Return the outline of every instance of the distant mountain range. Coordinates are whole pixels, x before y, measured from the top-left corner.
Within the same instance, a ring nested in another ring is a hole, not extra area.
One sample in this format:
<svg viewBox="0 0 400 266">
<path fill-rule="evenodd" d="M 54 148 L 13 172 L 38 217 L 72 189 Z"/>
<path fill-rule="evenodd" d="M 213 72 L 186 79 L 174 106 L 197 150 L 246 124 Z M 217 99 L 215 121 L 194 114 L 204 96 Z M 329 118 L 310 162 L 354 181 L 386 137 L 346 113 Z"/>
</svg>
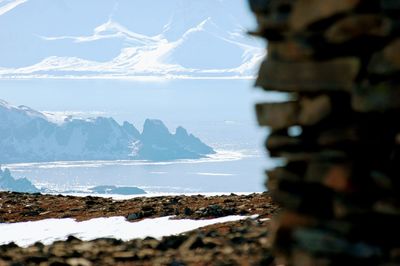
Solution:
<svg viewBox="0 0 400 266">
<path fill-rule="evenodd" d="M 2 0 L 0 6 L 0 78 L 141 78 L 248 78 L 254 76 L 256 67 L 264 55 L 264 45 L 246 35 L 252 21 L 247 10 L 246 0 L 151 0 L 147 1 L 113 0 L 104 1 L 92 0 L 79 1 L 63 0 Z"/>
<path fill-rule="evenodd" d="M 101 160 L 149 160 L 158 161 L 182 159 L 197 159 L 215 153 L 213 149 L 205 144 L 201 140 L 189 133 L 183 127 L 178 127 L 173 135 L 161 121 L 146 119 L 142 134 L 132 124 L 125 122 L 121 125 L 111 118 L 100 117 L 87 119 L 69 117 L 60 123 L 52 121 L 47 114 L 34 110 L 26 106 L 14 106 L 0 99 L 0 163 L 44 162 L 49 161 Z"/>
</svg>

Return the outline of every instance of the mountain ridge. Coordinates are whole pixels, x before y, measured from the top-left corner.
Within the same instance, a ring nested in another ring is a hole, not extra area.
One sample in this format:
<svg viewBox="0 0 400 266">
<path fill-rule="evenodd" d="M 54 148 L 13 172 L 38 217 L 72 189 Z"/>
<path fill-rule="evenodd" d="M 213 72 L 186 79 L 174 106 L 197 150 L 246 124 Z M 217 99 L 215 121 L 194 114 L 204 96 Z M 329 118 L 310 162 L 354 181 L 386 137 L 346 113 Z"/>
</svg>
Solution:
<svg viewBox="0 0 400 266">
<path fill-rule="evenodd" d="M 139 132 L 134 125 L 126 121 L 120 124 L 110 117 L 99 117 L 86 119 L 68 117 L 61 123 L 55 123 L 44 114 L 25 106 L 16 107 L 0 100 L 0 151 L 0 163 L 40 162 L 51 161 L 111 160 L 146 160 L 159 161 L 183 159 L 199 159 L 216 152 L 193 135 L 182 134 L 182 130 L 179 126 L 176 133 L 171 133 L 161 120 L 149 119 L 145 121 L 143 132 Z"/>
<path fill-rule="evenodd" d="M 115 0 L 113 5 L 104 2 L 91 12 L 94 18 L 82 19 L 80 27 L 70 17 L 75 16 L 79 17 L 90 8 L 90 3 L 77 5 L 69 1 L 62 5 L 57 1 L 44 0 L 40 3 L 34 0 L 29 0 L 16 6 L 12 11 L 0 17 L 0 24 L 5 25 L 0 31 L 0 38 L 12 34 L 6 25 L 13 25 L 13 29 L 21 33 L 21 39 L 7 39 L 7 49 L 1 49 L 4 44 L 0 44 L 0 78 L 109 78 L 120 79 L 124 78 L 135 79 L 146 77 L 151 78 L 186 79 L 191 78 L 221 78 L 240 79 L 254 77 L 256 68 L 264 54 L 263 46 L 245 35 L 245 26 L 239 23 L 247 18 L 241 9 L 247 8 L 238 1 L 229 1 L 211 0 L 199 2 L 174 0 L 167 4 L 157 0 L 146 3 L 134 3 L 122 0 Z M 159 23 L 152 20 L 154 9 L 150 8 L 153 4 L 164 6 L 165 13 L 158 14 Z M 32 25 L 19 26 L 29 13 L 33 18 Z M 54 20 L 65 22 L 58 29 L 46 26 Z M 34 13 L 40 6 L 46 6 L 49 10 L 39 17 Z M 25 47 L 25 43 L 29 43 L 31 47 Z M 133 14 L 128 15 L 131 9 Z"/>
</svg>

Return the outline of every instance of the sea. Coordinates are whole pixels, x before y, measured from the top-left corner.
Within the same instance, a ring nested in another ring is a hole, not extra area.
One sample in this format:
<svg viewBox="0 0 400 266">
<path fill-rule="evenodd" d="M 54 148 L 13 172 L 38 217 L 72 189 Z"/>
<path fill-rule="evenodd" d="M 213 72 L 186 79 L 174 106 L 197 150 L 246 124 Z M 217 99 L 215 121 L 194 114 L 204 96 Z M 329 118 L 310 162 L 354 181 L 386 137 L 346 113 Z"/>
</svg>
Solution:
<svg viewBox="0 0 400 266">
<path fill-rule="evenodd" d="M 227 193 L 260 192 L 265 190 L 265 171 L 280 163 L 269 157 L 263 147 L 265 138 L 268 134 L 268 129 L 258 128 L 253 105 L 257 102 L 286 100 L 287 95 L 272 93 L 262 93 L 253 86 L 254 80 L 147 80 L 143 81 L 131 80 L 104 80 L 36 79 L 34 80 L 0 80 L 0 98 L 16 105 L 25 105 L 37 110 L 50 113 L 61 118 L 69 115 L 85 117 L 105 116 L 112 117 L 120 123 L 127 121 L 133 123 L 140 131 L 146 118 L 161 119 L 173 133 L 178 126 L 182 126 L 216 150 L 217 154 L 196 160 L 184 160 L 161 162 L 139 161 L 88 161 L 25 163 L 5 165 L 16 178 L 27 178 L 40 188 L 45 188 L 57 193 L 74 190 L 85 191 L 91 187 L 102 185 L 129 186 L 139 187 L 150 193 Z"/>
</svg>

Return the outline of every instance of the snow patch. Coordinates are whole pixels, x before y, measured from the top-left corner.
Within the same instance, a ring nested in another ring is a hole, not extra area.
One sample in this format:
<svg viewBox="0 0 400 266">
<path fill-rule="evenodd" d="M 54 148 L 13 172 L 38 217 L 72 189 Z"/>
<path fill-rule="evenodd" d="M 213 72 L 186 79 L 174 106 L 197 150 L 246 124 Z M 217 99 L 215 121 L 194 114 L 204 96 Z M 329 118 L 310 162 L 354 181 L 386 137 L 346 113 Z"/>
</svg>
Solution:
<svg viewBox="0 0 400 266">
<path fill-rule="evenodd" d="M 197 229 L 198 228 L 215 224 L 242 220 L 250 217 L 247 216 L 228 216 L 226 217 L 208 220 L 191 220 L 187 219 L 181 220 L 172 220 L 171 217 L 164 217 L 152 219 L 147 219 L 133 223 L 129 222 L 123 217 L 97 218 L 82 222 L 78 222 L 73 219 L 48 219 L 39 221 L 8 224 L 0 224 L 0 245 L 13 242 L 22 247 L 27 247 L 39 241 L 47 245 L 60 240 L 66 240 L 69 235 L 72 235 L 86 241 L 93 240 L 99 238 L 114 238 L 126 241 L 138 238 L 152 237 L 160 239 L 165 236 L 174 235 Z"/>
</svg>

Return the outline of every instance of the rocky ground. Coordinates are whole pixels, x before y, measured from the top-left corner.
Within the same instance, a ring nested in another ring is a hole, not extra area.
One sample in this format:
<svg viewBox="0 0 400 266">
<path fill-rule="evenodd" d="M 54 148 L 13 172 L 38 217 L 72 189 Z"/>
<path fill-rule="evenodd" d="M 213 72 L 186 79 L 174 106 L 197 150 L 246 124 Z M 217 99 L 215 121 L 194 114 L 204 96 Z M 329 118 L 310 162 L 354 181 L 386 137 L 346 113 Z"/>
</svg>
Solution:
<svg viewBox="0 0 400 266">
<path fill-rule="evenodd" d="M 193 196 L 179 196 L 147 197 L 135 198 L 127 200 L 114 200 L 110 198 L 92 197 L 80 197 L 56 195 L 26 194 L 16 193 L 0 192 L 0 222 L 12 223 L 16 222 L 33 221 L 51 218 L 74 218 L 79 221 L 102 217 L 124 216 L 131 221 L 136 221 L 145 218 L 152 218 L 175 215 L 179 218 L 204 219 L 214 218 L 232 215 L 249 215 L 258 214 L 262 218 L 268 218 L 277 208 L 272 202 L 271 198 L 267 193 L 246 195 L 234 195 L 207 197 L 201 195 Z"/>
<path fill-rule="evenodd" d="M 160 265 L 271 265 L 273 259 L 268 249 L 268 219 L 278 209 L 267 193 L 241 196 L 232 194 L 227 196 L 206 197 L 202 196 L 179 196 L 144 198 L 138 198 L 120 201 L 107 198 L 85 197 L 78 197 L 55 195 L 23 194 L 14 193 L 0 193 L 0 220 L 7 223 L 55 218 L 74 218 L 78 220 L 85 220 L 98 217 L 125 216 L 128 220 L 135 221 L 145 218 L 175 215 L 179 218 L 204 219 L 220 217 L 230 215 L 246 215 L 259 214 L 259 218 L 214 225 L 180 235 L 165 237 L 160 240 L 150 238 L 133 240 L 128 242 L 112 239 L 100 239 L 87 242 L 71 237 L 66 241 L 60 241 L 48 246 L 38 243 L 28 248 L 21 248 L 12 243 L 4 246 L 0 246 L 0 266 L 7 265 Z"/>
</svg>

